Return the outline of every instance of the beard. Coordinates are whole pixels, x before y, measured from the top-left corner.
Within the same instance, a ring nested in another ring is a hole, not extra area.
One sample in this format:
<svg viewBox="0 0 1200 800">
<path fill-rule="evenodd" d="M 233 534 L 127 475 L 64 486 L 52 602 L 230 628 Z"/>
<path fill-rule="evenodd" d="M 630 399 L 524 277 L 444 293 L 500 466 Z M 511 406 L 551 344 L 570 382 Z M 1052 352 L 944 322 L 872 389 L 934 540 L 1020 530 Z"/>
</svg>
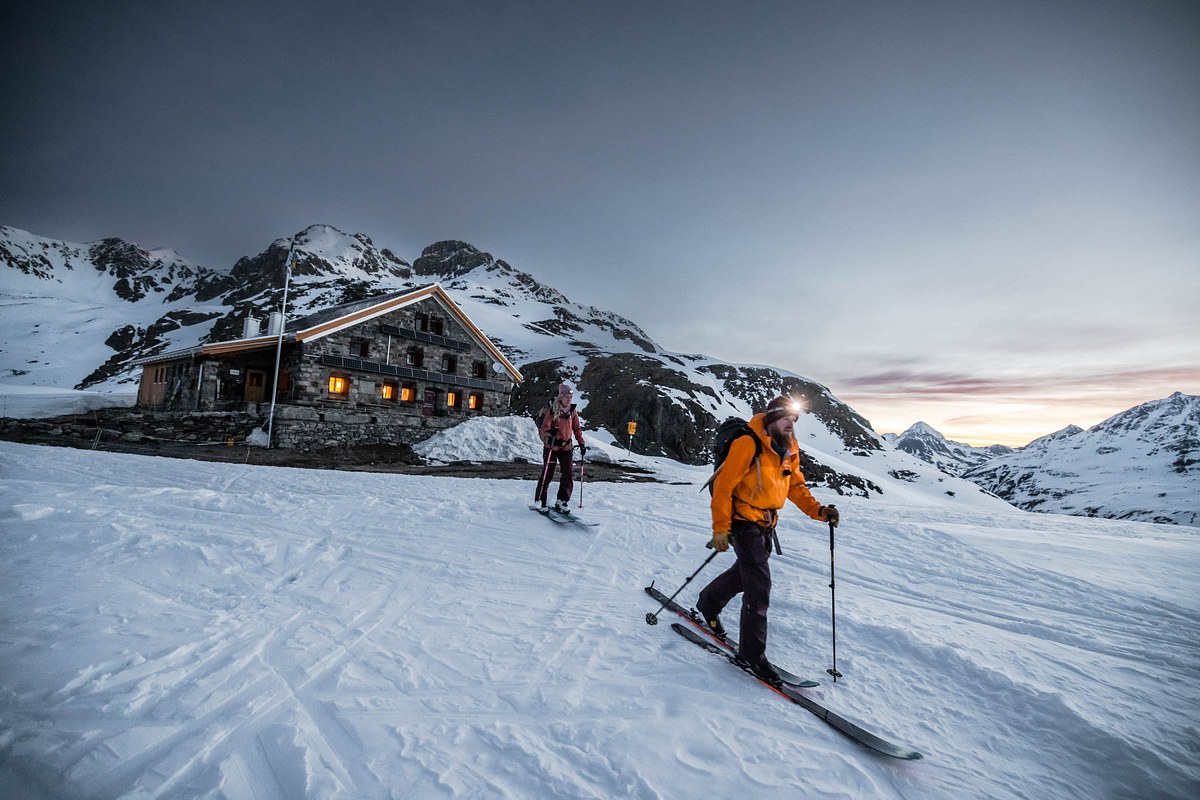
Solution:
<svg viewBox="0 0 1200 800">
<path fill-rule="evenodd" d="M 789 453 L 792 436 L 788 433 L 777 431 L 769 431 L 772 447 L 781 457 L 785 457 Z"/>
</svg>

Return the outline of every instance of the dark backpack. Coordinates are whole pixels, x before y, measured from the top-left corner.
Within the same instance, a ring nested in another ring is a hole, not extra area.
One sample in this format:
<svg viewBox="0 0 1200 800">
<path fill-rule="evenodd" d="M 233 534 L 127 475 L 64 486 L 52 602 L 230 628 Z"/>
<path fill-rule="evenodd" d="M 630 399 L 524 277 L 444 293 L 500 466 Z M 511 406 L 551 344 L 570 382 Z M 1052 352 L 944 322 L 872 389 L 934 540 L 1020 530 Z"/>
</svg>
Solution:
<svg viewBox="0 0 1200 800">
<path fill-rule="evenodd" d="M 703 486 L 712 494 L 712 485 L 717 473 L 725 460 L 734 441 L 743 436 L 749 436 L 753 439 L 755 446 L 755 452 L 754 459 L 758 459 L 762 451 L 762 442 L 750 427 L 746 420 L 736 417 L 730 417 L 719 425 L 715 433 L 712 446 L 714 470 L 713 474 Z"/>
<path fill-rule="evenodd" d="M 541 407 L 534 413 L 531 416 L 539 431 L 546 417 L 547 413 L 551 413 L 551 404 L 552 400 L 541 405 Z"/>
</svg>

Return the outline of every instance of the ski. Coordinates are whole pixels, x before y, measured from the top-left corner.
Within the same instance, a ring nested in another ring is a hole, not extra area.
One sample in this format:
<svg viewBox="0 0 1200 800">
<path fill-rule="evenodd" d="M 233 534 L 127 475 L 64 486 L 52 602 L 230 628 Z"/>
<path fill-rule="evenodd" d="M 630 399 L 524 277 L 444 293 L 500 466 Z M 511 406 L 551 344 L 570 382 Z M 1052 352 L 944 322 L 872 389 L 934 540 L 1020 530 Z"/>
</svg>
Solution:
<svg viewBox="0 0 1200 800">
<path fill-rule="evenodd" d="M 681 617 L 710 639 L 714 645 L 718 646 L 731 656 L 736 659 L 738 655 L 738 650 L 734 645 L 717 637 L 697 615 L 664 595 L 652 585 L 645 588 L 646 593 L 670 610 Z M 796 675 L 785 669 L 773 664 L 776 670 L 784 682 L 799 688 L 813 688 L 819 686 L 819 682 L 806 679 Z"/>
<path fill-rule="evenodd" d="M 598 526 L 599 523 L 586 521 L 575 515 L 569 511 L 563 512 L 554 510 L 552 507 L 543 507 L 539 505 L 530 505 L 529 508 L 559 524 L 574 524 L 580 527 L 588 528 Z"/>
<path fill-rule="evenodd" d="M 676 622 L 670 627 L 684 638 L 705 649 L 723 656 L 771 690 L 808 710 L 834 728 L 860 744 L 880 754 L 903 760 L 913 760 L 922 758 L 922 754 L 913 749 L 895 744 L 867 731 L 858 725 L 834 713 L 820 704 L 798 692 L 796 688 L 785 682 L 782 686 L 776 687 L 760 678 L 749 670 L 741 667 L 734 659 L 732 654 L 712 641 L 710 637 L 703 636 L 690 628 Z"/>
<path fill-rule="evenodd" d="M 550 509 L 548 516 L 557 521 L 563 521 L 574 524 L 580 527 L 587 528 L 597 527 L 599 523 L 585 520 L 570 511 L 557 511 Z"/>
</svg>

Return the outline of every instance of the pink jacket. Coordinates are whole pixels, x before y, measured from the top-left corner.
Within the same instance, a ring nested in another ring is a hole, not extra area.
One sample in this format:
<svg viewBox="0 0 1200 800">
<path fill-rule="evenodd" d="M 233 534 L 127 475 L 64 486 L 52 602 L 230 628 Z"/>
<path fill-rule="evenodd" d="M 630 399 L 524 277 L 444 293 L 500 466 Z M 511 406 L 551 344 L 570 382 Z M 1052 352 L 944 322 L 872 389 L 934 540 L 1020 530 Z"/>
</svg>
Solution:
<svg viewBox="0 0 1200 800">
<path fill-rule="evenodd" d="M 571 404 L 567 409 L 563 409 L 561 405 L 557 400 L 552 400 L 545 411 L 539 430 L 540 435 L 544 445 L 550 445 L 552 438 L 560 441 L 551 448 L 557 451 L 574 449 L 572 438 L 582 446 L 584 442 L 583 435 L 575 405 Z"/>
</svg>

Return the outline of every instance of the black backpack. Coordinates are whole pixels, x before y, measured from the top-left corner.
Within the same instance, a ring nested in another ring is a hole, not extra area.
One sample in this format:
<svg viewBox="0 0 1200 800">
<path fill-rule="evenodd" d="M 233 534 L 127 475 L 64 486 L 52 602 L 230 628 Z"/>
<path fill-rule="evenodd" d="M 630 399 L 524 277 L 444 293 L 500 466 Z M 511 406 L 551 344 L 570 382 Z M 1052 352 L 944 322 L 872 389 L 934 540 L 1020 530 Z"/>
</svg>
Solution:
<svg viewBox="0 0 1200 800">
<path fill-rule="evenodd" d="M 553 401 L 550 400 L 545 403 L 535 412 L 531 416 L 539 430 L 545 419 L 547 414 L 551 412 L 551 405 Z"/>
<path fill-rule="evenodd" d="M 735 417 L 730 417 L 719 425 L 715 433 L 712 446 L 714 470 L 713 474 L 701 489 L 707 488 L 712 495 L 712 485 L 717 473 L 725 460 L 734 441 L 743 436 L 749 436 L 753 439 L 755 446 L 755 452 L 754 459 L 758 459 L 762 451 L 762 442 L 745 419 Z"/>
</svg>

